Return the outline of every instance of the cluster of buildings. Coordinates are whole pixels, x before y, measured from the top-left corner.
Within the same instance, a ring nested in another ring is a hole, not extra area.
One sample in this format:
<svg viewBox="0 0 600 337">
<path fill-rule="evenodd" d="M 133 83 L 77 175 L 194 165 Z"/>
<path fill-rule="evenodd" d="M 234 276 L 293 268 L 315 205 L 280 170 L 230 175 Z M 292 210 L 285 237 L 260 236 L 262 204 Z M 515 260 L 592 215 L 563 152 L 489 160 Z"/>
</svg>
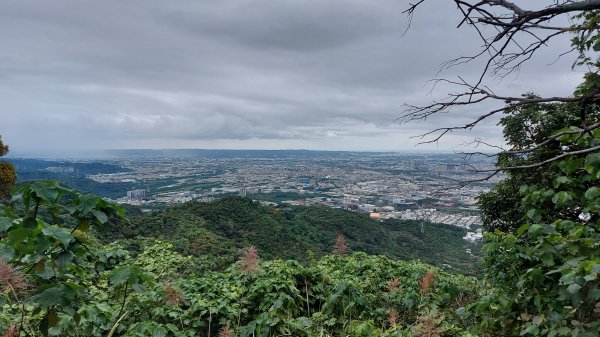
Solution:
<svg viewBox="0 0 600 337">
<path fill-rule="evenodd" d="M 297 205 L 322 205 L 330 207 L 345 208 L 353 211 L 367 213 L 374 219 L 401 219 L 424 220 L 467 228 L 480 226 L 475 198 L 501 178 L 495 177 L 489 181 L 458 188 L 465 181 L 478 178 L 478 174 L 456 164 L 456 157 L 449 155 L 423 155 L 375 154 L 364 153 L 344 156 L 262 158 L 249 156 L 229 158 L 144 158 L 120 160 L 118 164 L 128 169 L 126 173 L 98 174 L 87 177 L 101 183 L 120 183 L 127 182 L 147 188 L 135 188 L 125 192 L 118 202 L 142 205 L 183 203 L 192 200 L 208 200 L 225 195 L 238 195 L 244 197 L 252 197 L 262 193 L 272 196 L 267 202 Z M 482 169 L 491 168 L 491 163 L 479 163 Z"/>
</svg>

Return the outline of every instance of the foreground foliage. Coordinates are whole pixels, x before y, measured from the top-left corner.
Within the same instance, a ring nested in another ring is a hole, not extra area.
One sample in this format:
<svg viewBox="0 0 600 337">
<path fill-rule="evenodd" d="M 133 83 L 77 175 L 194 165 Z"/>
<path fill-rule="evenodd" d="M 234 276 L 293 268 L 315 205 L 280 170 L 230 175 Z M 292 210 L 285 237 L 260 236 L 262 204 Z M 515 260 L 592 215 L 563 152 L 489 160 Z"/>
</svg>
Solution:
<svg viewBox="0 0 600 337">
<path fill-rule="evenodd" d="M 4 161 L 0 161 L 0 199 L 1 199 L 9 195 L 11 190 L 15 186 L 16 176 L 15 171 L 13 165 L 9 163 Z M 7 145 L 5 145 L 0 136 L 0 157 L 4 156 L 8 153 L 9 149 Z"/>
<path fill-rule="evenodd" d="M 126 239 L 132 251 L 138 250 L 138 237 L 152 237 L 173 243 L 175 250 L 182 254 L 209 258 L 215 264 L 209 267 L 215 270 L 224 269 L 237 259 L 239 249 L 252 245 L 256 246 L 265 259 L 292 259 L 307 263 L 310 256 L 321 257 L 330 253 L 338 235 L 343 234 L 348 241 L 348 250 L 359 251 L 401 259 L 418 259 L 440 267 L 449 265 L 452 271 L 473 275 L 477 274 L 478 254 L 482 246 L 462 239 L 468 230 L 449 225 L 407 220 L 394 220 L 376 221 L 363 214 L 326 207 L 277 207 L 263 206 L 247 198 L 226 197 L 209 203 L 191 202 L 167 208 L 163 211 L 146 214 L 130 215 L 130 223 L 120 222 L 110 226 L 110 231 L 99 232 L 99 237 L 106 242 Z M 475 256 L 465 253 L 469 248 Z"/>
<path fill-rule="evenodd" d="M 485 263 L 487 267 L 486 279 L 496 287 L 470 308 L 479 315 L 481 331 L 492 331 L 498 335 L 555 336 L 597 336 L 600 329 L 600 109 L 598 102 L 591 101 L 586 104 L 561 103 L 557 104 L 534 104 L 511 108 L 501 122 L 507 143 L 513 144 L 514 150 L 500 154 L 497 165 L 508 170 L 508 178 L 489 193 L 480 198 L 486 229 Z M 600 91 L 600 75 L 591 72 L 574 94 L 576 97 Z M 590 18 L 598 22 L 600 15 L 595 12 Z"/>
<path fill-rule="evenodd" d="M 23 206 L 24 212 L 17 214 L 6 205 L 2 210 L 0 256 L 0 285 L 2 291 L 0 325 L 2 331 L 18 331 L 27 336 L 224 336 L 265 336 L 286 335 L 309 336 L 343 336 L 464 335 L 469 323 L 455 313 L 457 309 L 474 300 L 478 292 L 477 279 L 447 273 L 423 263 L 396 261 L 383 256 L 371 256 L 361 252 L 345 256 L 330 255 L 304 265 L 294 261 L 276 260 L 261 262 L 257 250 L 252 247 L 242 252 L 241 259 L 222 272 L 202 270 L 202 259 L 177 254 L 170 243 L 146 240 L 141 253 L 134 258 L 117 244 L 102 246 L 89 234 L 89 228 L 103 225 L 121 210 L 97 197 L 82 195 L 51 182 L 38 182 L 20 188 L 13 198 L 13 203 Z"/>
<path fill-rule="evenodd" d="M 600 326 L 600 155 L 596 152 L 577 156 L 571 156 L 555 162 L 546 172 L 546 176 L 536 182 L 521 186 L 520 193 L 522 197 L 520 205 L 524 212 L 522 225 L 513 231 L 502 231 L 498 229 L 486 234 L 485 259 L 487 269 L 486 278 L 497 287 L 471 308 L 480 314 L 482 328 L 502 335 L 597 336 Z M 600 144 L 600 129 L 589 133 L 572 128 L 575 132 L 560 138 L 557 147 L 564 148 L 570 146 L 586 149 Z"/>
</svg>

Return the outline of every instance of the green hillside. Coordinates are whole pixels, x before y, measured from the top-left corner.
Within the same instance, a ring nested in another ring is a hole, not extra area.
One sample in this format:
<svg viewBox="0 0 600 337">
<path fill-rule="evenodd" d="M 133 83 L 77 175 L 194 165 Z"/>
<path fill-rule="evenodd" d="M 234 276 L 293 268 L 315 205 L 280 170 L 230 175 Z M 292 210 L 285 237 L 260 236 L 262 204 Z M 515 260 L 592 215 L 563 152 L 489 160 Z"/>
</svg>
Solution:
<svg viewBox="0 0 600 337">
<path fill-rule="evenodd" d="M 239 255 L 239 248 L 255 245 L 266 259 L 291 259 L 307 262 L 313 255 L 316 259 L 330 253 L 338 235 L 343 233 L 351 251 L 358 251 L 401 259 L 417 259 L 455 271 L 467 274 L 475 274 L 478 257 L 469 255 L 465 250 L 470 249 L 476 254 L 480 249 L 479 245 L 462 240 L 466 229 L 441 224 L 423 223 L 424 232 L 421 232 L 421 221 L 392 220 L 380 221 L 372 220 L 368 216 L 343 210 L 324 207 L 265 207 L 249 199 L 236 197 L 228 197 L 209 203 L 191 202 L 147 215 L 130 215 L 130 222 L 117 224 L 102 237 L 107 242 L 117 239 L 132 239 L 141 236 L 158 238 L 172 243 L 177 251 L 185 255 L 217 257 L 215 268 L 227 266 Z"/>
<path fill-rule="evenodd" d="M 126 210 L 97 196 L 80 194 L 51 180 L 19 185 L 9 202 L 0 204 L 0 332 L 5 336 L 181 337 L 186 336 L 239 337 L 262 336 L 425 336 L 433 332 L 447 336 L 467 336 L 473 324 L 459 309 L 477 299 L 481 290 L 480 279 L 448 272 L 417 261 L 403 261 L 380 255 L 342 251 L 317 258 L 305 252 L 312 248 L 315 256 L 327 253 L 339 233 L 346 235 L 352 250 L 375 250 L 378 244 L 383 245 L 380 251 L 392 256 L 402 250 L 393 251 L 395 234 L 412 235 L 402 223 L 378 223 L 358 214 L 325 208 L 303 207 L 274 209 L 240 198 L 228 198 L 211 203 L 189 203 L 148 215 L 137 213 L 130 222 L 123 216 Z M 431 235 L 413 239 L 416 245 L 437 238 Z M 300 256 L 304 262 L 271 258 Z M 102 244 L 95 235 L 105 241 L 120 240 Z M 254 242 L 259 248 L 244 245 Z"/>
</svg>

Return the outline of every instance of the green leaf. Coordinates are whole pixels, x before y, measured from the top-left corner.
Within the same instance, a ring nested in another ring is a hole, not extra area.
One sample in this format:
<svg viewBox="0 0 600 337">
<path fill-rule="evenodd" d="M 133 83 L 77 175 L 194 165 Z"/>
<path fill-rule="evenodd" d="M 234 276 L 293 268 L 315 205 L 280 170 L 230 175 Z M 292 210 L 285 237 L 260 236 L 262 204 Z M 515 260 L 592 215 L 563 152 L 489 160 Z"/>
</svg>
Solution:
<svg viewBox="0 0 600 337">
<path fill-rule="evenodd" d="M 562 172 L 567 175 L 569 175 L 575 171 L 580 167 L 583 162 L 583 158 L 568 158 L 566 159 L 558 162 L 557 165 Z"/>
<path fill-rule="evenodd" d="M 540 233 L 542 228 L 542 225 L 538 224 L 534 224 L 530 226 L 529 225 L 528 232 L 529 234 L 536 235 Z"/>
<path fill-rule="evenodd" d="M 136 292 L 141 293 L 146 291 L 147 289 L 144 285 L 136 283 L 131 286 L 131 288 Z"/>
<path fill-rule="evenodd" d="M 539 333 L 539 329 L 537 325 L 533 324 L 528 324 L 527 327 L 520 332 L 520 336 L 531 335 L 538 335 Z"/>
<path fill-rule="evenodd" d="M 517 233 L 519 236 L 521 235 L 526 231 L 528 230 L 531 225 L 532 224 L 525 224 L 521 226 L 517 229 Z"/>
<path fill-rule="evenodd" d="M 13 230 L 9 232 L 7 236 L 9 244 L 14 245 L 29 239 L 33 231 L 32 229 L 26 228 L 19 228 Z"/>
<path fill-rule="evenodd" d="M 51 237 L 57 240 L 61 243 L 64 248 L 67 248 L 73 237 L 70 233 L 58 227 L 54 226 L 50 227 L 44 228 L 42 232 L 46 235 Z"/>
<path fill-rule="evenodd" d="M 82 195 L 78 200 L 77 206 L 76 207 L 78 211 L 85 215 L 86 214 L 96 207 L 100 199 L 99 197 L 92 195 Z"/>
<path fill-rule="evenodd" d="M 531 209 L 527 211 L 526 216 L 534 222 L 538 222 L 542 219 L 540 210 L 536 209 Z"/>
<path fill-rule="evenodd" d="M 128 266 L 122 266 L 115 268 L 112 272 L 110 278 L 110 282 L 114 285 L 119 285 L 124 283 L 128 281 L 131 273 L 130 267 Z"/>
<path fill-rule="evenodd" d="M 571 283 L 567 288 L 567 291 L 571 294 L 573 295 L 578 294 L 582 287 L 579 284 L 575 283 Z"/>
<path fill-rule="evenodd" d="M 0 217 L 0 233 L 1 233 L 5 232 L 12 227 L 12 219 L 7 217 Z"/>
<path fill-rule="evenodd" d="M 35 300 L 40 307 L 44 309 L 51 307 L 55 305 L 63 304 L 63 296 L 65 295 L 64 290 L 58 287 L 52 287 L 45 290 L 41 293 L 35 296 Z"/>
<path fill-rule="evenodd" d="M 60 268 L 63 268 L 67 266 L 73 259 L 73 254 L 69 251 L 63 251 L 56 257 L 55 261 Z"/>
<path fill-rule="evenodd" d="M 156 328 L 155 328 L 152 335 L 154 337 L 163 337 L 167 336 L 167 331 L 164 327 L 160 326 Z"/>
<path fill-rule="evenodd" d="M 587 298 L 591 300 L 592 301 L 596 301 L 600 300 L 600 289 L 596 288 L 592 288 L 588 293 Z"/>
<path fill-rule="evenodd" d="M 36 238 L 35 247 L 35 251 L 40 254 L 45 252 L 50 246 L 50 242 L 48 238 L 45 234 L 41 233 L 39 233 Z"/>
<path fill-rule="evenodd" d="M 133 284 L 140 283 L 144 276 L 141 269 L 137 266 L 133 266 L 125 265 L 126 266 L 121 266 L 114 269 L 111 274 L 110 278 L 110 282 L 115 286 L 122 285 L 120 284 L 128 283 Z"/>
<path fill-rule="evenodd" d="M 54 268 L 53 268 L 51 263 L 47 260 L 46 259 L 42 259 L 42 260 L 35 264 L 35 274 L 41 278 L 45 280 L 48 280 L 55 276 Z"/>
<path fill-rule="evenodd" d="M 23 219 L 22 224 L 24 228 L 36 228 L 38 227 L 38 223 L 36 219 L 32 216 L 27 216 Z"/>
<path fill-rule="evenodd" d="M 591 154 L 586 157 L 584 167 L 587 172 L 595 178 L 600 178 L 600 153 L 595 153 Z"/>
<path fill-rule="evenodd" d="M 555 204 L 559 206 L 564 206 L 570 204 L 573 200 L 573 194 L 570 192 L 562 191 L 557 193 L 553 196 L 552 201 Z"/>
<path fill-rule="evenodd" d="M 95 306 L 101 311 L 104 312 L 111 312 L 113 310 L 111 306 L 109 304 L 105 303 L 100 303 Z"/>
<path fill-rule="evenodd" d="M 590 187 L 585 193 L 585 198 L 591 201 L 598 199 L 600 196 L 600 188 L 596 187 Z"/>
<path fill-rule="evenodd" d="M 108 217 L 104 212 L 99 210 L 93 209 L 92 212 L 98 221 L 99 222 L 102 224 L 106 223 L 108 221 Z"/>
<path fill-rule="evenodd" d="M 0 258 L 4 259 L 6 261 L 10 261 L 14 258 L 15 254 L 15 252 L 14 248 L 11 247 L 4 244 L 5 243 L 0 243 Z"/>
<path fill-rule="evenodd" d="M 573 180 L 565 176 L 560 176 L 556 178 L 555 178 L 553 182 L 553 186 L 556 188 L 557 188 L 562 185 L 569 185 L 571 184 Z"/>
<path fill-rule="evenodd" d="M 551 254 L 544 254 L 542 257 L 542 263 L 546 266 L 551 266 L 555 265 L 554 260 L 554 256 Z"/>
<path fill-rule="evenodd" d="M 51 328 L 57 325 L 59 320 L 58 316 L 55 310 L 54 309 L 50 310 L 49 310 L 40 323 L 40 329 L 43 335 L 44 336 L 48 336 L 49 328 Z"/>
<path fill-rule="evenodd" d="M 48 203 L 54 203 L 58 197 L 59 193 L 56 182 L 43 181 L 41 182 L 36 182 L 31 185 L 31 189 L 36 195 L 36 196 L 40 198 Z"/>
</svg>

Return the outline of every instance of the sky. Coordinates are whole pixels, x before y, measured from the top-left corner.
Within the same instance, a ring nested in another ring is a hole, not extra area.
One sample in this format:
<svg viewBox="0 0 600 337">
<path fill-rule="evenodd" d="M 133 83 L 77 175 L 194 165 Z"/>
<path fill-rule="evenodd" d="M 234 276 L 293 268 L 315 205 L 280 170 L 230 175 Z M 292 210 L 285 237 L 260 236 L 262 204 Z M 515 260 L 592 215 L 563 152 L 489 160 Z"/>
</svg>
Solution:
<svg viewBox="0 0 600 337">
<path fill-rule="evenodd" d="M 0 134 L 14 154 L 64 153 L 92 149 L 151 148 L 264 149 L 300 149 L 368 151 L 457 151 L 473 137 L 501 145 L 501 130 L 496 126 L 497 118 L 491 119 L 470 132 L 457 132 L 436 143 L 418 146 L 418 136 L 434 128 L 465 123 L 492 106 L 469 107 L 416 123 L 398 123 L 406 104 L 425 104 L 454 90 L 442 85 L 432 88 L 430 80 L 436 76 L 443 61 L 477 52 L 482 43 L 469 27 L 456 29 L 461 16 L 449 0 L 428 0 L 417 12 L 407 33 L 406 0 L 235 0 L 53 1 L 3 0 L 0 5 Z M 570 93 L 581 80 L 581 72 L 571 70 L 572 57 L 565 57 L 555 62 L 556 56 L 569 49 L 568 39 L 561 39 L 548 45 L 516 75 L 501 79 L 486 79 L 486 83 L 498 93 L 516 95 L 529 91 L 545 95 L 563 95 Z M 477 78 L 482 64 L 474 62 L 440 73 L 445 78 Z"/>
</svg>

